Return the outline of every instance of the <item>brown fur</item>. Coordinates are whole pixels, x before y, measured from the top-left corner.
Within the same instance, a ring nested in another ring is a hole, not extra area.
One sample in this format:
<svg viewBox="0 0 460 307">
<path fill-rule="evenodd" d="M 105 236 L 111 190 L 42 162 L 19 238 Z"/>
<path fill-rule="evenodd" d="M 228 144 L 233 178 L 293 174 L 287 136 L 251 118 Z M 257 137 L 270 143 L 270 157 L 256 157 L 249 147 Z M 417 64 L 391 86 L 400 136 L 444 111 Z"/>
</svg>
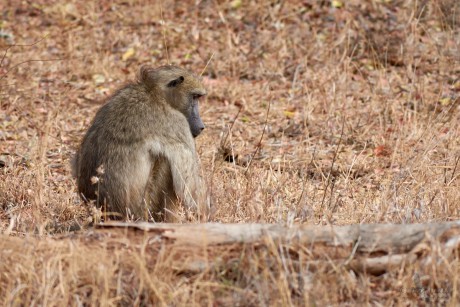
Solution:
<svg viewBox="0 0 460 307">
<path fill-rule="evenodd" d="M 79 192 L 85 201 L 93 200 L 107 212 L 124 219 L 146 220 L 152 215 L 156 221 L 177 221 L 177 207 L 180 203 L 184 205 L 188 212 L 192 212 L 205 219 L 208 213 L 208 206 L 206 202 L 206 190 L 201 177 L 198 159 L 196 154 L 194 138 L 204 127 L 198 114 L 198 107 L 192 113 L 190 105 L 195 105 L 199 96 L 205 95 L 206 91 L 197 77 L 184 69 L 174 66 L 164 66 L 157 68 L 145 67 L 141 68 L 139 80 L 120 89 L 100 108 L 84 138 L 75 159 L 74 168 Z"/>
</svg>

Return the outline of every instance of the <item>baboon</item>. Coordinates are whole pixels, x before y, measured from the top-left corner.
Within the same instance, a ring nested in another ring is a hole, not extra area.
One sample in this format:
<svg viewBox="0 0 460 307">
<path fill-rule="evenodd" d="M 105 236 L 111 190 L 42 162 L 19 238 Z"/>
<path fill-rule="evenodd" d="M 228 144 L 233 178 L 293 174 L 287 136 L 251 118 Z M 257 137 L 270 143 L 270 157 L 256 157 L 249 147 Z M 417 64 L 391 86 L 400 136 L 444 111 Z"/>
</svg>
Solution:
<svg viewBox="0 0 460 307">
<path fill-rule="evenodd" d="M 78 191 L 85 202 L 94 200 L 97 206 L 115 219 L 148 220 L 152 218 L 156 221 L 179 222 L 177 214 L 178 206 L 183 205 L 190 218 L 194 216 L 206 221 L 209 210 L 206 198 L 206 190 L 200 174 L 199 163 L 194 140 L 205 127 L 199 115 L 198 104 L 199 99 L 207 93 L 198 77 L 188 71 L 176 66 L 163 66 L 156 68 L 144 66 L 140 70 L 138 80 L 117 90 L 97 112 L 89 129 L 86 134 L 74 159 L 74 174 L 77 179 Z"/>
</svg>

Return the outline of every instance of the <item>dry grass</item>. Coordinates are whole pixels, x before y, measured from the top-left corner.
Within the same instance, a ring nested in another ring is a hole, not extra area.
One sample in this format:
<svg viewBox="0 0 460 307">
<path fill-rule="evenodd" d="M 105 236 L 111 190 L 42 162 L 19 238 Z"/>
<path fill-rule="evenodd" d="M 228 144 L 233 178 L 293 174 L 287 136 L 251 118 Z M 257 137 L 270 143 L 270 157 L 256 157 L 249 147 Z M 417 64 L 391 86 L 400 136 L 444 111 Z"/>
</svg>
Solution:
<svg viewBox="0 0 460 307">
<path fill-rule="evenodd" d="M 0 5 L 0 47 L 6 52 L 0 66 L 0 232 L 24 238 L 0 243 L 0 301 L 7 305 L 106 305 L 117 304 L 192 305 L 352 305 L 359 303 L 388 305 L 457 302 L 459 259 L 448 259 L 427 271 L 409 263 L 397 271 L 377 277 L 357 275 L 338 266 L 335 271 L 311 270 L 299 264 L 309 250 L 296 251 L 296 260 L 282 247 L 220 251 L 225 262 L 219 270 L 179 275 L 172 269 L 175 257 L 160 250 L 149 250 L 141 243 L 138 249 L 97 248 L 82 241 L 48 239 L 68 225 L 88 220 L 88 213 L 79 200 L 69 168 L 69 160 L 104 97 L 126 81 L 134 78 L 140 64 L 164 65 L 168 62 L 163 40 L 168 45 L 169 61 L 200 73 L 213 53 L 214 57 L 203 74 L 210 94 L 200 107 L 207 129 L 196 141 L 213 200 L 216 222 L 310 223 L 339 225 L 357 223 L 407 223 L 456 220 L 460 214 L 460 3 L 455 0 L 344 1 L 342 7 L 335 7 L 328 1 L 282 1 L 252 2 L 190 1 L 186 4 L 163 0 L 164 28 L 161 24 L 160 5 L 151 1 L 56 1 L 50 6 L 46 0 L 33 1 L 5 0 Z M 224 161 L 224 153 L 232 155 L 232 162 Z M 41 240 L 29 239 L 37 234 Z"/>
</svg>

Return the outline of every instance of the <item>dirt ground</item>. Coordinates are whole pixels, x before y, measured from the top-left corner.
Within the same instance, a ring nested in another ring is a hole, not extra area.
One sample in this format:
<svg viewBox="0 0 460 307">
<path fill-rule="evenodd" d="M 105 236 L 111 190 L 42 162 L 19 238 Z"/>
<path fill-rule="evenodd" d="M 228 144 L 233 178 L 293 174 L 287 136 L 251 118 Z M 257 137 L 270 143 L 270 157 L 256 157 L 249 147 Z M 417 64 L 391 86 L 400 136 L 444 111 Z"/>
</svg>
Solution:
<svg viewBox="0 0 460 307">
<path fill-rule="evenodd" d="M 0 229 L 0 303 L 17 306 L 32 305 L 204 305 L 221 306 L 352 305 L 361 304 L 384 305 L 456 304 L 459 299 L 459 257 L 446 258 L 428 269 L 411 262 L 381 276 L 362 275 L 344 268 L 310 270 L 300 259 L 308 256 L 308 248 L 296 251 L 297 259 L 282 258 L 282 249 L 249 249 L 227 251 L 236 261 L 220 269 L 178 275 L 171 267 L 176 258 L 165 256 L 163 249 L 154 249 L 147 258 L 144 248 L 96 248 L 80 240 L 71 240 L 73 224 L 86 225 L 93 216 L 79 199 L 69 162 L 98 108 L 111 93 L 126 82 L 134 80 L 142 63 L 158 66 L 170 63 L 183 66 L 202 76 L 209 93 L 199 106 L 207 129 L 195 141 L 213 204 L 213 222 L 336 225 L 368 223 L 412 223 L 459 220 L 460 210 L 460 4 L 457 0 L 331 1 L 107 1 L 35 1 L 5 0 L 0 3 Z"/>
</svg>

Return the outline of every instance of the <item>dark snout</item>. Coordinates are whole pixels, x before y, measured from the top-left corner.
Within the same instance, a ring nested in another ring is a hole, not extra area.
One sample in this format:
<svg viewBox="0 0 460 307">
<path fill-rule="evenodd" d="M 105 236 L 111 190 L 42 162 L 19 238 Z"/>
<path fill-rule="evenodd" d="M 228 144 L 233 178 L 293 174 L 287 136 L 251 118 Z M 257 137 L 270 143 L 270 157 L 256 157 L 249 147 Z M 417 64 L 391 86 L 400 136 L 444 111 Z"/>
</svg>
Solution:
<svg viewBox="0 0 460 307">
<path fill-rule="evenodd" d="M 193 137 L 195 138 L 196 137 L 204 130 L 205 126 L 199 114 L 199 112 L 198 105 L 195 105 L 192 109 L 189 120 L 189 123 Z"/>
<path fill-rule="evenodd" d="M 192 134 L 194 138 L 196 137 L 204 130 L 205 126 L 200 117 L 198 117 L 195 129 L 192 129 Z"/>
</svg>

